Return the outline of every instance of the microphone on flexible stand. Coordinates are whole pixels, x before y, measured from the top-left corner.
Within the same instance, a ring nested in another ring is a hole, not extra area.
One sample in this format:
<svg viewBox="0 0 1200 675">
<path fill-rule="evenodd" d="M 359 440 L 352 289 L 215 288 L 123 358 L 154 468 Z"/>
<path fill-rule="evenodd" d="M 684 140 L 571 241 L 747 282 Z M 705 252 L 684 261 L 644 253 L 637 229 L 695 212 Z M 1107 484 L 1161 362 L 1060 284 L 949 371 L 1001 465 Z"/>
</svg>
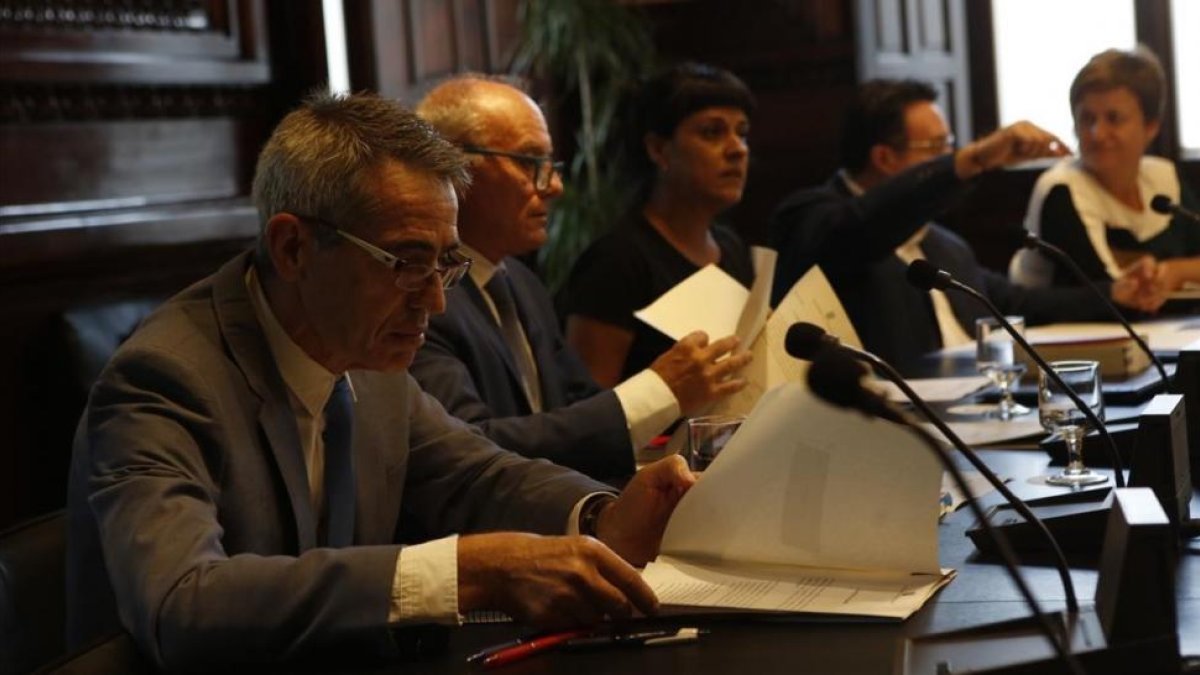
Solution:
<svg viewBox="0 0 1200 675">
<path fill-rule="evenodd" d="M 832 369 L 830 358 L 816 359 L 822 351 L 835 350 L 868 364 L 898 387 L 913 404 L 988 481 L 1025 520 L 1040 533 L 1053 556 L 1063 587 L 1068 611 L 1075 615 L 1079 610 L 1078 601 L 1066 558 L 1056 539 L 1041 519 L 1021 500 L 1000 479 L 981 459 L 931 408 L 890 364 L 872 353 L 842 344 L 837 338 L 815 324 L 800 322 L 789 327 L 785 339 L 785 350 L 795 358 L 815 362 L 809 373 L 810 384 L 819 377 L 826 393 L 821 396 L 835 405 L 856 408 L 897 423 L 909 425 L 910 421 L 880 397 L 868 392 L 863 387 L 825 386 L 825 379 L 837 383 L 848 376 L 836 372 L 828 378 L 818 367 L 818 359 L 824 369 Z M 985 518 L 980 520 L 985 536 L 994 541 L 994 536 L 990 522 Z M 813 391 L 817 391 L 817 384 L 812 384 Z M 1011 544 L 1005 544 L 1011 551 Z"/>
<path fill-rule="evenodd" d="M 1151 200 L 1150 205 L 1151 209 L 1160 214 L 1181 217 L 1185 219 L 1191 220 L 1196 223 L 1200 223 L 1200 213 L 1195 212 L 1180 205 L 1173 203 L 1167 195 L 1161 194 L 1157 194 Z"/>
<path fill-rule="evenodd" d="M 1136 343 L 1150 359 L 1158 371 L 1165 386 L 1169 381 L 1164 365 L 1110 299 L 1064 250 L 1045 241 L 1036 235 L 1024 230 L 1010 230 L 1008 234 L 1017 246 L 1037 250 L 1048 255 L 1067 268 L 1081 282 L 1093 290 Z"/>
<path fill-rule="evenodd" d="M 1114 474 L 1115 487 L 1122 488 L 1126 486 L 1121 460 L 1115 443 L 1111 435 L 1095 413 L 1060 377 L 1011 324 L 991 300 L 975 289 L 954 279 L 953 276 L 924 259 L 917 259 L 910 264 L 907 271 L 907 279 L 914 286 L 925 291 L 935 289 L 960 291 L 980 301 L 1006 330 L 1017 344 L 1021 346 L 1046 374 L 1079 409 L 1088 421 L 1105 440 Z"/>
<path fill-rule="evenodd" d="M 1061 660 L 1072 673 L 1080 675 L 1085 672 L 1070 651 L 1070 635 L 1063 634 L 1062 625 L 1057 628 L 1051 623 L 1050 617 L 1042 612 L 1028 584 L 1018 570 L 1018 562 L 1006 539 L 995 532 L 968 486 L 960 470 L 937 440 L 925 430 L 888 404 L 886 400 L 862 386 L 861 379 L 867 372 L 846 350 L 818 344 L 808 373 L 808 384 L 816 396 L 836 406 L 857 409 L 869 415 L 881 417 L 904 425 L 916 433 L 935 455 L 949 473 L 974 514 L 994 541 L 1005 568 L 1036 620 L 1039 627 Z M 820 329 L 810 324 L 799 324 L 789 329 L 787 346 L 789 353 L 796 356 L 791 350 L 793 329 L 808 326 Z M 1076 605 L 1071 611 L 1073 615 L 1079 613 Z"/>
</svg>

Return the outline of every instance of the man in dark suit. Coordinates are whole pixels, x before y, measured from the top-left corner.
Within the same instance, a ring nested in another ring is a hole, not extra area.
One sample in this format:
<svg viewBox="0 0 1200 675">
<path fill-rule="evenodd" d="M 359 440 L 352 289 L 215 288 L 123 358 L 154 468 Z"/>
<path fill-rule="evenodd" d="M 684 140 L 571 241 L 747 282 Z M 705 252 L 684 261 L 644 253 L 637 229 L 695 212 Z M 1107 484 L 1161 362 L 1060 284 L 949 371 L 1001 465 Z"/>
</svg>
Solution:
<svg viewBox="0 0 1200 675">
<path fill-rule="evenodd" d="M 70 634 L 75 645 L 123 627 L 156 665 L 178 670 L 278 661 L 329 652 L 343 659 L 425 651 L 440 631 L 433 624 L 455 624 L 465 612 L 492 608 L 542 627 L 585 624 L 655 609 L 656 599 L 632 566 L 653 558 L 669 513 L 693 480 L 680 458 L 669 458 L 636 475 L 621 496 L 571 470 L 508 453 L 447 413 L 404 372 L 421 343 L 430 316 L 445 309 L 443 290 L 456 284 L 469 264 L 458 251 L 456 191 L 466 184 L 465 157 L 401 105 L 372 96 L 319 97 L 286 117 L 260 154 L 253 190 L 262 223 L 258 250 L 241 255 L 159 308 L 121 348 L 100 376 L 77 430 L 69 488 L 68 594 Z"/>
<path fill-rule="evenodd" d="M 625 476 L 634 470 L 634 449 L 646 444 L 673 421 L 745 386 L 734 374 L 750 360 L 747 352 L 718 361 L 737 345 L 733 336 L 708 343 L 702 332 L 685 337 L 648 369 L 610 390 L 600 389 L 564 338 L 547 291 L 534 274 L 514 257 L 536 251 L 545 241 L 549 203 L 563 191 L 553 160 L 553 145 L 541 110 L 524 92 L 507 82 L 472 74 L 453 78 L 433 89 L 417 107 L 417 112 L 471 156 L 472 185 L 462 202 L 458 222 L 465 249 L 475 262 L 463 284 L 447 294 L 448 312 L 431 320 L 427 342 L 417 355 L 411 370 L 424 390 L 438 398 L 451 413 L 478 426 L 498 444 L 531 457 L 542 457 L 597 477 Z"/>
<path fill-rule="evenodd" d="M 1052 135 L 1027 122 L 1017 122 L 957 150 L 931 86 L 917 81 L 873 80 L 862 85 L 845 117 L 841 146 L 843 168 L 824 185 L 794 193 L 779 205 L 770 222 L 771 243 L 779 252 L 773 296 L 776 303 L 809 268 L 818 264 L 831 282 L 866 349 L 896 364 L 911 363 L 927 352 L 973 341 L 975 319 L 986 315 L 986 309 L 964 295 L 919 291 L 906 282 L 905 269 L 915 258 L 924 258 L 987 295 L 1004 313 L 1024 316 L 1030 325 L 1055 321 L 1105 320 L 1109 317 L 1102 301 L 1086 288 L 1027 290 L 1009 283 L 1006 277 L 980 266 L 968 244 L 961 237 L 930 221 L 980 173 L 1023 161 L 1066 154 L 1065 146 Z M 1155 310 L 1162 300 L 1151 291 L 1153 270 L 1139 265 L 1135 272 L 1105 288 L 1114 301 L 1140 309 Z"/>
</svg>

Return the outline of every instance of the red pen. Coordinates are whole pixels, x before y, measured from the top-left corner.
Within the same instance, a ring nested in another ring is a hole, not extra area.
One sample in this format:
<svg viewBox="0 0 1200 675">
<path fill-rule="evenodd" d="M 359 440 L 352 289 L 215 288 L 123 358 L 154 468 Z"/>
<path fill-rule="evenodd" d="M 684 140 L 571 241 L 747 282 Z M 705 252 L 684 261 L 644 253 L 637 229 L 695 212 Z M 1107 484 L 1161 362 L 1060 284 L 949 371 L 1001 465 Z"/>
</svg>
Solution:
<svg viewBox="0 0 1200 675">
<path fill-rule="evenodd" d="M 570 640 L 592 634 L 590 630 L 572 630 L 539 637 L 502 650 L 486 657 L 482 663 L 483 667 L 488 669 L 498 667 L 519 661 L 564 643 Z"/>
</svg>

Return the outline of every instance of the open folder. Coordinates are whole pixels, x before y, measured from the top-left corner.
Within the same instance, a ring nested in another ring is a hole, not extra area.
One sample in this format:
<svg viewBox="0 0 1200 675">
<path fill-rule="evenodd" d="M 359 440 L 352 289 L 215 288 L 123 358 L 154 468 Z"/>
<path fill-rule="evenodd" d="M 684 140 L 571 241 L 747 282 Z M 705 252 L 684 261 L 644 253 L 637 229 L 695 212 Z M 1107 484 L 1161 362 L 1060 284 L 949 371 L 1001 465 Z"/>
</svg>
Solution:
<svg viewBox="0 0 1200 675">
<path fill-rule="evenodd" d="M 676 507 L 665 532 L 660 555 L 642 574 L 665 606 L 907 618 L 953 577 L 938 565 L 938 501 L 942 472 L 939 462 L 912 432 L 892 423 L 827 405 L 799 384 L 787 384 L 767 392 L 719 456 Z"/>
</svg>

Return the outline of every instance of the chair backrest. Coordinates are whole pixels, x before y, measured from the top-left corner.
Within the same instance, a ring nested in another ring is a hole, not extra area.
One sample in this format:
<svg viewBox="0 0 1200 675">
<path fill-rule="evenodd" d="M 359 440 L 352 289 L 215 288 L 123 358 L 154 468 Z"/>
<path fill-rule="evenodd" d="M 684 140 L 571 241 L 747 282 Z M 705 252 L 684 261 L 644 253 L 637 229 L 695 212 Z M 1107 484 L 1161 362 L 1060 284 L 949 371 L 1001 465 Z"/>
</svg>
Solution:
<svg viewBox="0 0 1200 675">
<path fill-rule="evenodd" d="M 0 533 L 0 673 L 26 673 L 63 654 L 65 650 L 65 588 L 66 520 L 65 512 L 61 510 L 26 521 Z"/>
</svg>

